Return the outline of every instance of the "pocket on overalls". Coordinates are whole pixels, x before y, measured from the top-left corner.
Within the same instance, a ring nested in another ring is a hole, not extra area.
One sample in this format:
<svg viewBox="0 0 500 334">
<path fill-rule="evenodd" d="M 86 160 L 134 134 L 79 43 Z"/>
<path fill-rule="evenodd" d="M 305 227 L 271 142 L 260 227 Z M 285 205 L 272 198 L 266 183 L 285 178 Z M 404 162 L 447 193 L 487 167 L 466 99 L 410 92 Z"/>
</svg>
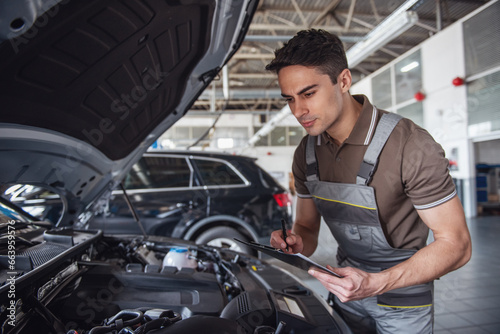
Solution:
<svg viewBox="0 0 500 334">
<path fill-rule="evenodd" d="M 392 293 L 390 292 L 377 296 L 377 305 L 381 307 L 396 308 L 415 308 L 428 307 L 432 306 L 433 299 L 431 291 L 425 291 L 423 292 L 406 294 Z"/>
<path fill-rule="evenodd" d="M 330 226 L 331 231 L 341 248 L 352 257 L 362 259 L 366 257 L 372 249 L 373 245 L 373 238 L 371 228 L 367 226 L 342 223 L 335 223 Z"/>
</svg>

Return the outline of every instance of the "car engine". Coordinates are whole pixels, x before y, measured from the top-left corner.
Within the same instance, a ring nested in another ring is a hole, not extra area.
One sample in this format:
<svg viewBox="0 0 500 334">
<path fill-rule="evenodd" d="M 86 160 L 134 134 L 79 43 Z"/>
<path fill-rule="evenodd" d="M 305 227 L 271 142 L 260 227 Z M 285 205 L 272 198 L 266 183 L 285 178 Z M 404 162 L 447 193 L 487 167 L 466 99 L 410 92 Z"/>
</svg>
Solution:
<svg viewBox="0 0 500 334">
<path fill-rule="evenodd" d="M 287 272 L 260 259 L 231 251 L 162 237 L 104 236 L 98 231 L 63 229 L 50 230 L 18 222 L 12 238 L 2 237 L 0 244 L 1 312 L 2 333 L 176 333 L 325 333 L 348 333 L 347 327 L 325 302 Z M 188 250 L 191 265 L 187 267 L 162 266 L 169 251 L 180 247 Z M 9 256 L 9 241 L 15 241 L 15 257 Z"/>
</svg>

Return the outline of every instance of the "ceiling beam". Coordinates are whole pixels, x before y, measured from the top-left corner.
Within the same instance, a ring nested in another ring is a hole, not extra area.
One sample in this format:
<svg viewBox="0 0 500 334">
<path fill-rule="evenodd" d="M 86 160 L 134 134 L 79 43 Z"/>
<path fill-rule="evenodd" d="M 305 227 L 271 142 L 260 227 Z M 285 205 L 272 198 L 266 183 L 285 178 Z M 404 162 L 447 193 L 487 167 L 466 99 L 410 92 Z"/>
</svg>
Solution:
<svg viewBox="0 0 500 334">
<path fill-rule="evenodd" d="M 256 59 L 261 60 L 259 59 L 268 60 L 275 58 L 273 53 L 254 53 L 256 54 L 248 53 L 236 53 L 232 58 L 232 59 L 237 60 L 243 59 L 247 59 L 251 60 L 252 59 Z"/>
<path fill-rule="evenodd" d="M 340 2 L 340 0 L 332 0 L 329 5 L 325 7 L 325 8 L 312 23 L 311 26 L 313 26 L 317 25 L 325 18 L 326 18 L 329 13 L 335 10 L 335 9 L 338 5 Z"/>
<path fill-rule="evenodd" d="M 230 75 L 231 79 L 275 79 L 278 77 L 273 73 L 262 73 L 258 72 L 260 73 L 233 73 Z"/>
<path fill-rule="evenodd" d="M 344 27 L 345 32 L 346 31 L 349 31 L 350 25 L 353 17 L 355 5 L 356 5 L 356 0 L 351 0 L 351 4 L 350 5 L 349 10 Z"/>
<path fill-rule="evenodd" d="M 261 30 L 264 31 L 268 30 L 283 31 L 291 31 L 295 32 L 301 30 L 306 30 L 310 27 L 302 25 L 297 25 L 293 26 L 276 24 L 262 23 L 252 23 L 249 27 L 249 31 Z M 344 27 L 342 26 L 315 26 L 314 28 L 318 29 L 322 29 L 337 34 L 345 32 Z M 352 28 L 352 26 L 349 30 L 350 33 L 355 33 L 364 34 L 369 33 L 370 29 L 358 27 Z"/>
<path fill-rule="evenodd" d="M 293 38 L 293 35 L 246 35 L 244 41 L 247 42 L 286 42 Z M 351 43 L 355 43 L 364 39 L 364 37 L 360 36 L 347 36 L 343 35 L 338 37 L 344 42 Z"/>
<path fill-rule="evenodd" d="M 292 5 L 297 13 L 301 20 L 303 25 L 309 27 L 310 27 L 310 25 L 307 21 L 303 13 L 297 3 L 296 0 L 291 0 Z"/>
</svg>

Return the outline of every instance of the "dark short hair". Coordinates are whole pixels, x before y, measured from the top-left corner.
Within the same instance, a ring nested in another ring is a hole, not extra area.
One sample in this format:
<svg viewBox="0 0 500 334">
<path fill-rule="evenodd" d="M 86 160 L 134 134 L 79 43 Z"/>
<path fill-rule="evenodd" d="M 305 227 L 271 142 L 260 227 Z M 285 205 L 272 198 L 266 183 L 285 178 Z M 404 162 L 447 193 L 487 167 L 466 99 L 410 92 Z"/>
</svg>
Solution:
<svg viewBox="0 0 500 334">
<path fill-rule="evenodd" d="M 266 66 L 266 70 L 273 71 L 278 74 L 282 68 L 293 65 L 299 65 L 318 68 L 321 73 L 329 75 L 333 84 L 337 84 L 337 77 L 344 69 L 348 68 L 347 60 L 344 48 L 342 42 L 339 37 L 324 30 L 311 29 L 300 31 L 281 48 L 275 51 L 275 58 Z"/>
</svg>

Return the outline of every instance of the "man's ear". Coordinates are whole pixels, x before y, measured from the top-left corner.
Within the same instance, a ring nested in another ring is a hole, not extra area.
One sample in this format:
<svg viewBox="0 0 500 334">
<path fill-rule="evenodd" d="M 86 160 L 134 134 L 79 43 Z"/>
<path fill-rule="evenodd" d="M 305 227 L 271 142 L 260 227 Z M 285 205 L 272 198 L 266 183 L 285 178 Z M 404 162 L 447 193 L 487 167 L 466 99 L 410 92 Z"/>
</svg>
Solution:
<svg viewBox="0 0 500 334">
<path fill-rule="evenodd" d="M 343 93 L 348 92 L 351 86 L 352 82 L 352 78 L 350 70 L 346 68 L 339 74 L 337 82 L 338 82 Z"/>
</svg>

